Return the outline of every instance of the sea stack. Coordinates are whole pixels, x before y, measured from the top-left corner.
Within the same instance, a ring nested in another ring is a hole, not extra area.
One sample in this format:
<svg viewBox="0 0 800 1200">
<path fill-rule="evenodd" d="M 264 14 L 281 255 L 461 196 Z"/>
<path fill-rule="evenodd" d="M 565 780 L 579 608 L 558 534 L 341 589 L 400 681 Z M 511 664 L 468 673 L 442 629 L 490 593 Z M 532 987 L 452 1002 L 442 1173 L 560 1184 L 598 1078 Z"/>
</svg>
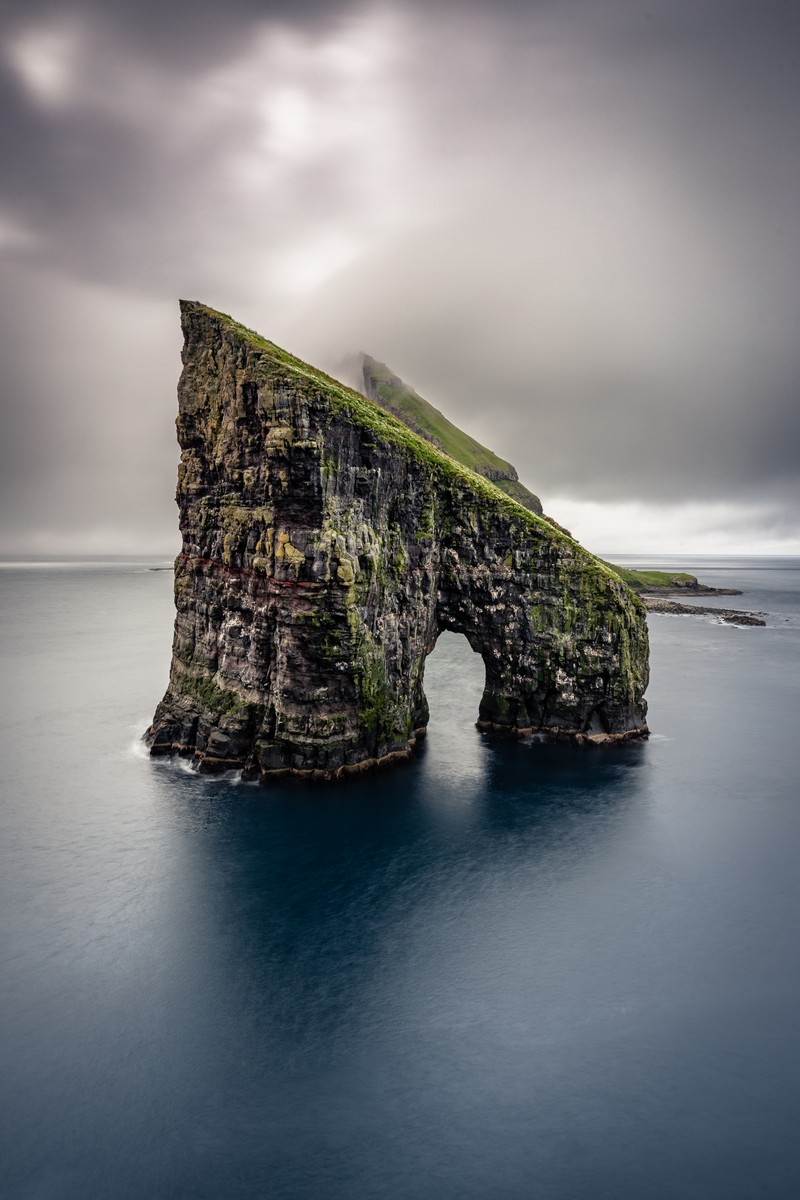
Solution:
<svg viewBox="0 0 800 1200">
<path fill-rule="evenodd" d="M 411 430 L 398 417 L 221 314 L 196 302 L 181 303 L 184 344 L 177 427 L 182 452 L 177 491 L 183 547 L 174 567 L 176 616 L 170 684 L 146 735 L 152 753 L 189 755 L 205 771 L 241 768 L 247 777 L 268 780 L 290 774 L 329 779 L 409 756 L 429 717 L 423 686 L 425 660 L 443 629 L 463 633 L 485 664 L 486 682 L 477 722 L 486 728 L 600 743 L 645 736 L 648 644 L 645 610 L 639 598 L 605 565 L 548 521 Z"/>
</svg>

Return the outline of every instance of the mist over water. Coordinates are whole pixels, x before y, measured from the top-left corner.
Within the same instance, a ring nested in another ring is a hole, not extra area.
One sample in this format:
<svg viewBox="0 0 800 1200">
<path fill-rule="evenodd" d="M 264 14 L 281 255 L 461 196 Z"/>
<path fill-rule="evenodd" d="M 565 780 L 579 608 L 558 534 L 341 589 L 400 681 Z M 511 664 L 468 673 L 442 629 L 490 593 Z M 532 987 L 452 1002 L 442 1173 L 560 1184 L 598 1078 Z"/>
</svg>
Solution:
<svg viewBox="0 0 800 1200">
<path fill-rule="evenodd" d="M 170 571 L 149 571 L 154 562 L 0 566 L 3 798 L 0 813 L 0 952 L 3 962 L 0 1190 L 8 1199 L 106 1197 L 436 1198 L 725 1200 L 796 1197 L 800 1180 L 797 1140 L 800 972 L 796 947 L 800 821 L 794 745 L 800 697 L 800 560 L 708 560 L 702 580 L 746 592 L 720 603 L 769 612 L 767 629 L 734 629 L 704 618 L 651 616 L 650 742 L 602 751 L 496 739 L 474 728 L 483 668 L 462 637 L 442 635 L 425 671 L 432 716 L 428 739 L 412 764 L 333 787 L 270 787 L 201 778 L 178 764 L 149 761 L 138 739 L 166 685 L 173 614 Z"/>
</svg>

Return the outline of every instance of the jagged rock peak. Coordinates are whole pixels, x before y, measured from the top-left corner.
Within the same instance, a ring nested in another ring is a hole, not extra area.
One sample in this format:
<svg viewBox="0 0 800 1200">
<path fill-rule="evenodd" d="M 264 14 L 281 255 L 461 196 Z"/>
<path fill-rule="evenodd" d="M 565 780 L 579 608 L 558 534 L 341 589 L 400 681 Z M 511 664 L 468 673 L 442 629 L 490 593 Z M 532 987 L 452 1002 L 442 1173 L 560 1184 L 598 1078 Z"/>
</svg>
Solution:
<svg viewBox="0 0 800 1200">
<path fill-rule="evenodd" d="M 429 716 L 423 686 L 425 660 L 443 629 L 464 633 L 486 665 L 486 684 L 478 716 L 481 725 L 517 733 L 531 731 L 578 739 L 613 740 L 646 734 L 647 630 L 643 604 L 611 570 L 539 516 L 423 439 L 390 413 L 222 314 L 195 302 L 181 302 L 184 343 L 177 426 L 181 452 L 177 492 L 183 547 L 175 566 L 176 619 L 170 683 L 146 736 L 153 754 L 188 754 L 208 771 L 242 767 L 247 777 L 267 779 L 291 772 L 330 778 L 409 755 Z"/>
</svg>

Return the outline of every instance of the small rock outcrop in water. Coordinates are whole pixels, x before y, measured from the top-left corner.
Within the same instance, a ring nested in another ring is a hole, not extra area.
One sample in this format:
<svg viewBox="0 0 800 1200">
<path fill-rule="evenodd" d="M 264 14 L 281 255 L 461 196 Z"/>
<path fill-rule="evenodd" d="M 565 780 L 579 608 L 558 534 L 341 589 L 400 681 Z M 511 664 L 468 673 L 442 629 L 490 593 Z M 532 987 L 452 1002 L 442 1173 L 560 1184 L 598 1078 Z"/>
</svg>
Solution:
<svg viewBox="0 0 800 1200">
<path fill-rule="evenodd" d="M 698 605 L 687 604 L 670 600 L 660 595 L 642 594 L 642 599 L 648 611 L 672 615 L 682 615 L 703 616 L 724 624 L 739 626 L 766 626 L 765 613 Z M 740 592 L 720 591 L 715 594 L 741 594 Z M 709 593 L 714 593 L 714 589 L 708 589 Z"/>
<path fill-rule="evenodd" d="M 646 735 L 647 629 L 643 604 L 613 572 L 568 537 L 421 438 L 389 413 L 212 309 L 188 301 L 181 304 L 185 341 L 179 393 L 178 435 L 182 451 L 177 494 L 184 547 L 175 564 L 176 617 L 170 685 L 146 736 L 153 754 L 188 754 L 207 771 L 241 767 L 249 778 L 306 772 L 326 778 L 409 755 L 429 716 L 422 683 L 425 661 L 442 629 L 463 633 L 485 663 L 486 684 L 479 712 L 480 725 L 519 733 L 536 731 L 574 739 L 613 740 Z"/>
</svg>

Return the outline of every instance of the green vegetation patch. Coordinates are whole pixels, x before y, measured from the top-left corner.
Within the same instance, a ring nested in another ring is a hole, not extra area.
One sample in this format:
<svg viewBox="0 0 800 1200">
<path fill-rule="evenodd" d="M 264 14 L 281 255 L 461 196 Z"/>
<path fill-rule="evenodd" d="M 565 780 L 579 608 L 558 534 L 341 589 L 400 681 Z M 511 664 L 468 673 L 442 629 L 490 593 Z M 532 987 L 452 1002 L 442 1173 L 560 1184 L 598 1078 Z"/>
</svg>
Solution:
<svg viewBox="0 0 800 1200">
<path fill-rule="evenodd" d="M 656 570 L 639 570 L 621 567 L 610 563 L 606 563 L 629 587 L 638 592 L 654 588 L 686 587 L 697 583 L 696 577 L 686 572 L 668 572 Z"/>
<path fill-rule="evenodd" d="M 252 706 L 236 693 L 218 686 L 208 674 L 187 671 L 180 676 L 179 691 L 199 701 L 205 711 L 212 713 L 219 717 L 225 715 L 242 713 Z"/>
<path fill-rule="evenodd" d="M 365 379 L 371 384 L 379 403 L 424 437 L 432 440 L 454 459 L 478 474 L 491 478 L 506 494 L 537 513 L 541 513 L 541 504 L 537 497 L 516 479 L 516 471 L 513 466 L 448 420 L 443 413 L 423 398 L 412 388 L 393 374 L 385 365 L 365 354 L 364 361 Z"/>
</svg>

